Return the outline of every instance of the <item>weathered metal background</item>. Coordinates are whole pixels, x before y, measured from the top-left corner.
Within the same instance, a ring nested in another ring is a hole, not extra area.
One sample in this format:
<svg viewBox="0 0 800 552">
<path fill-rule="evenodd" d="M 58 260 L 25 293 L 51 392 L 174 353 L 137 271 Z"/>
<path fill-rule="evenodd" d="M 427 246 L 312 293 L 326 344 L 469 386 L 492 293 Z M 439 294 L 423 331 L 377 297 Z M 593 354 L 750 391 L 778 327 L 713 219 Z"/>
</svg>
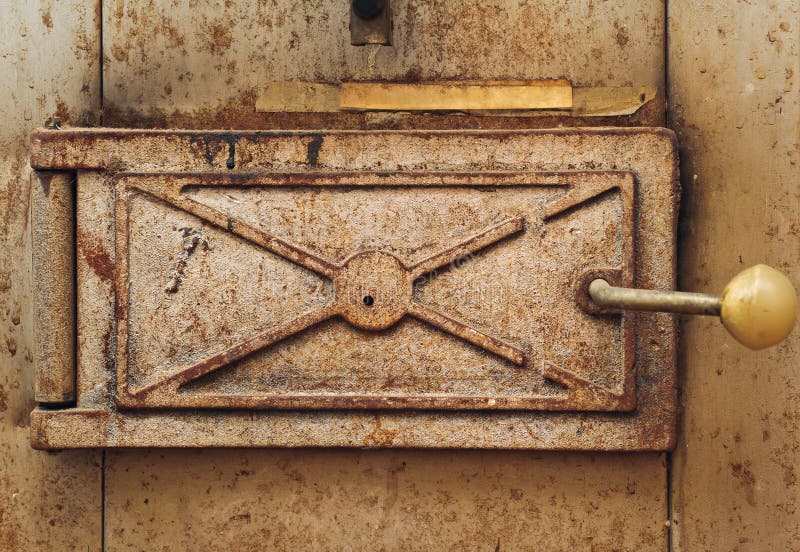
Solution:
<svg viewBox="0 0 800 552">
<path fill-rule="evenodd" d="M 344 451 L 340 450 L 226 451 L 112 451 L 108 451 L 106 479 L 116 482 L 106 490 L 107 547 L 113 549 L 152 549 L 154 544 L 169 551 L 189 548 L 222 549 L 222 543 L 238 550 L 258 551 L 264 548 L 318 550 L 409 550 L 442 549 L 471 550 L 665 550 L 665 465 L 653 454 L 514 453 L 494 451 Z"/>
<path fill-rule="evenodd" d="M 100 549 L 109 549 L 179 549 L 200 545 L 213 549 L 307 546 L 395 548 L 514 548 L 662 550 L 666 541 L 665 462 L 662 454 L 598 455 L 505 453 L 340 452 L 219 451 L 214 453 L 117 451 L 105 455 L 105 502 L 100 502 L 100 454 L 46 456 L 29 450 L 26 422 L 32 395 L 32 337 L 25 243 L 4 248 L 14 287 L 0 293 L 12 310 L 3 310 L 3 329 L 15 338 L 17 373 L 27 373 L 19 389 L 12 374 L 6 387 L 12 413 L 3 420 L 17 434 L 9 460 L 0 470 L 9 493 L 19 493 L 0 521 L 11 548 L 50 550 L 54 548 Z M 292 78 L 290 71 L 315 71 L 307 66 L 328 66 L 333 78 L 342 71 L 341 57 L 364 56 L 364 79 L 378 69 L 368 61 L 379 53 L 329 47 L 331 32 L 304 32 L 305 16 L 291 16 L 298 2 L 265 4 L 272 29 L 246 17 L 228 17 L 254 8 L 251 2 L 166 5 L 116 1 L 103 4 L 103 92 L 106 124 L 113 124 L 115 110 L 121 123 L 141 126 L 174 125 L 186 128 L 244 127 L 261 84 L 247 81 Z M 526 7 L 540 15 L 519 27 L 510 23 L 496 3 L 487 13 L 474 1 L 471 22 L 460 16 L 441 29 L 427 2 L 416 2 L 416 35 L 448 35 L 449 54 L 438 54 L 436 40 L 417 40 L 414 49 L 428 52 L 418 69 L 434 79 L 441 64 L 460 59 L 450 74 L 482 78 L 501 73 L 539 78 L 569 77 L 581 85 L 643 84 L 664 90 L 664 3 L 544 2 Z M 100 51 L 79 47 L 99 43 L 99 24 L 91 25 L 91 14 L 101 12 L 99 2 L 39 0 L 16 8 L 15 15 L 2 39 L 3 50 L 13 54 L 0 60 L 13 93 L 5 94 L 0 104 L 15 119 L 2 127 L 11 134 L 2 155 L 12 165 L 3 192 L 26 198 L 25 181 L 27 132 L 56 110 L 67 124 L 84 124 L 83 114 L 100 117 Z M 102 242 L 107 221 L 87 220 L 79 239 L 100 275 L 110 259 L 91 256 L 93 244 Z M 211 49 L 212 26 L 219 26 L 247 57 L 251 49 L 263 60 L 248 64 L 221 44 Z M 78 293 L 103 298 L 111 284 L 84 264 L 86 284 Z M 8 235 L 25 236 L 25 201 L 10 202 Z M 110 201 L 103 183 L 86 179 L 77 193 L 98 203 Z M 79 371 L 103 358 L 103 334 L 79 364 Z M 239 30 L 261 37 L 258 44 L 239 44 Z M 479 43 L 487 55 L 471 56 L 465 42 Z M 314 2 L 322 11 L 340 9 L 338 2 Z M 174 89 L 189 72 L 197 85 Z M 75 56 L 76 62 L 58 63 L 52 53 Z M 322 117 L 306 124 L 311 128 L 330 127 Z M 201 489 L 206 499 L 189 498 L 187 489 Z M 459 516 L 459 505 L 474 506 L 474 514 Z M 73 96 L 62 82 L 64 75 L 75 84 Z M 449 125 L 465 126 L 472 120 L 460 116 Z M 238 66 L 225 77 L 218 72 L 233 62 Z M 298 523 L 299 514 L 314 511 L 308 523 Z M 85 458 L 98 460 L 93 470 L 80 464 Z M 363 116 L 367 124 L 380 125 L 380 118 Z M 271 500 L 278 490 L 287 490 L 282 500 Z M 289 118 L 274 114 L 275 125 Z M 539 515 L 540 523 L 526 521 L 532 515 Z M 259 117 L 250 127 L 264 128 Z M 30 64 L 31 55 L 46 62 Z M 504 42 L 509 31 L 520 35 Z M 250 89 L 249 100 L 238 96 Z"/>
<path fill-rule="evenodd" d="M 27 133 L 55 111 L 73 126 L 97 122 L 101 113 L 100 1 L 39 1 L 0 5 L 2 147 L 0 151 L 0 283 L 0 547 L 11 550 L 244 549 L 279 548 L 653 550 L 667 549 L 666 457 L 656 454 L 582 454 L 501 452 L 341 451 L 114 451 L 105 455 L 104 501 L 101 497 L 101 453 L 89 452 L 46 454 L 29 449 L 26 423 L 33 396 L 33 356 L 27 209 Z M 798 21 L 795 1 L 669 3 L 671 125 L 678 131 L 682 149 L 686 231 L 681 252 L 682 287 L 716 293 L 739 266 L 764 261 L 782 269 L 798 284 L 796 234 Z M 345 11 L 335 2 L 216 3 L 118 2 L 103 5 L 105 124 L 199 128 L 265 128 L 288 120 L 288 115 L 252 115 L 250 109 L 265 82 L 313 78 L 317 68 L 325 68 L 333 81 L 354 77 L 341 60 L 360 59 L 365 79 L 380 70 L 381 48 L 338 50 L 340 27 L 307 33 L 305 4 L 318 9 L 320 21 L 328 10 Z M 792 467 L 797 465 L 796 405 L 798 336 L 768 353 L 748 353 L 735 346 L 714 320 L 688 319 L 683 328 L 683 439 L 674 458 L 672 484 L 674 550 L 796 549 L 798 488 Z M 457 6 L 415 0 L 414 37 L 446 37 L 447 52 L 433 39 L 415 40 L 420 76 L 570 78 L 578 85 L 652 85 L 664 91 L 664 2 L 542 2 L 521 4 L 520 10 L 537 14 L 518 27 L 497 2 L 438 21 L 436 10 L 455 13 Z M 111 285 L 86 264 L 84 295 L 106 296 Z M 88 220 L 81 236 L 86 253 L 107 234 L 104 221 Z M 109 202 L 105 183 L 85 178 L 77 193 L 98 203 Z M 408 126 L 488 124 L 456 116 L 447 121 L 426 117 L 403 123 Z M 382 117 L 359 115 L 339 126 L 380 125 Z M 92 366 L 104 354 L 102 334 L 81 366 Z M 493 125 L 571 124 L 545 117 L 533 122 L 499 121 Z M 306 128 L 332 127 L 326 116 L 308 117 Z M 91 257 L 100 274 L 111 259 Z M 242 16 L 252 10 L 265 12 L 261 19 Z M 214 45 L 214 32 L 227 37 Z"/>
<path fill-rule="evenodd" d="M 800 285 L 800 5 L 792 0 L 765 2 L 674 2 L 670 4 L 670 67 L 671 121 L 680 138 L 684 190 L 680 277 L 683 288 L 716 292 L 741 268 L 763 261 L 787 274 L 797 289 Z M 684 324 L 681 343 L 682 422 L 672 464 L 673 541 L 675 550 L 796 550 L 800 548 L 800 432 L 800 333 L 796 330 L 779 346 L 755 353 L 734 344 L 720 326 L 702 318 L 688 318 Z"/>
<path fill-rule="evenodd" d="M 193 1 L 158 0 L 146 3 L 117 0 L 105 0 L 103 12 L 104 28 L 103 103 L 104 125 L 123 127 L 258 129 L 273 128 L 519 128 L 594 125 L 664 125 L 664 6 L 662 1 L 636 2 L 577 1 L 511 2 L 504 0 L 461 0 L 457 2 L 393 0 L 393 46 L 352 46 L 349 27 L 350 9 L 347 0 L 249 2 L 245 1 L 213 2 L 198 9 Z M 577 86 L 651 86 L 660 92 L 657 99 L 632 116 L 584 118 L 566 116 L 518 117 L 480 117 L 457 115 L 286 113 L 256 113 L 252 106 L 270 83 L 288 81 L 335 83 L 351 80 L 381 80 L 411 82 L 444 80 L 505 80 L 565 78 Z"/>
<path fill-rule="evenodd" d="M 100 20 L 99 3 L 68 0 L 35 2 L 0 2 L 0 124 L 0 550 L 17 551 L 59 549 L 98 550 L 102 539 L 102 454 L 96 451 L 74 451 L 55 454 L 32 451 L 29 445 L 29 411 L 34 406 L 33 333 L 29 198 L 31 175 L 27 155 L 29 131 L 42 125 L 48 115 L 58 111 L 66 123 L 87 125 L 97 123 L 100 106 Z"/>
<path fill-rule="evenodd" d="M 524 448 L 665 449 L 674 441 L 674 322 L 664 314 L 618 315 L 584 311 L 586 287 L 593 274 L 623 285 L 673 287 L 676 155 L 671 133 L 655 129 L 606 129 L 594 131 L 454 132 L 211 133 L 101 130 L 45 131 L 33 135 L 32 166 L 48 170 L 81 170 L 77 185 L 114 187 L 78 206 L 79 276 L 79 358 L 92 358 L 94 365 L 81 361 L 77 410 L 36 412 L 33 439 L 38 447 L 304 445 Z M 237 414 L 170 412 L 167 407 L 302 409 L 424 409 L 423 413 L 354 412 L 252 413 L 250 423 Z M 106 294 L 83 307 L 84 292 L 114 274 L 116 297 Z M 435 410 L 515 410 L 505 415 L 435 414 Z M 87 255 L 83 228 L 107 231 Z M 114 401 L 119 408 L 162 408 L 142 418 L 107 407 Z M 377 439 L 368 428 L 374 424 L 395 432 Z M 595 415 L 579 411 L 632 411 L 630 415 Z"/>
</svg>

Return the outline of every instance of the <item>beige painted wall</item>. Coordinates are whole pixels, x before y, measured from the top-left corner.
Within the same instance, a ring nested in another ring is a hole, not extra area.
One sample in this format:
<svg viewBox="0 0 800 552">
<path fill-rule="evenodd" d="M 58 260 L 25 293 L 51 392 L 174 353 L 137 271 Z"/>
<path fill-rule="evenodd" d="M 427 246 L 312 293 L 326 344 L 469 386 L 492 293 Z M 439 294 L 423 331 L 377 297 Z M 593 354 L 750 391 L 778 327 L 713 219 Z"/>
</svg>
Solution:
<svg viewBox="0 0 800 552">
<path fill-rule="evenodd" d="M 569 78 L 579 85 L 664 85 L 664 2 L 541 2 L 465 1 L 397 0 L 397 49 L 349 47 L 344 0 L 262 3 L 106 0 L 102 8 L 89 0 L 0 3 L 0 9 L 0 215 L 0 550 L 139 550 L 306 548 L 428 549 L 447 548 L 559 550 L 665 550 L 667 546 L 667 456 L 654 454 L 595 454 L 308 450 L 286 451 L 120 451 L 47 454 L 27 447 L 27 413 L 32 406 L 32 341 L 28 253 L 26 136 L 54 111 L 71 124 L 97 123 L 101 113 L 99 27 L 103 20 L 103 103 L 106 125 L 159 120 L 201 128 L 222 121 L 255 123 L 249 114 L 260 87 L 271 80 L 369 78 Z M 681 259 L 682 287 L 716 292 L 738 268 L 765 260 L 800 280 L 798 169 L 800 130 L 798 43 L 800 23 L 795 1 L 669 3 L 669 66 L 672 121 L 681 138 L 685 194 Z M 696 319 L 685 323 L 682 356 L 684 414 L 671 479 L 673 545 L 677 550 L 792 549 L 800 541 L 795 476 L 800 439 L 796 430 L 800 338 L 764 354 L 747 353 L 730 341 L 715 321 Z"/>
<path fill-rule="evenodd" d="M 787 273 L 797 287 L 800 282 L 800 7 L 795 0 L 747 2 L 673 2 L 669 14 L 669 92 L 672 122 L 681 143 L 684 201 L 680 258 L 681 286 L 700 291 L 719 291 L 734 272 L 757 263 L 767 263 Z M 697 318 L 685 321 L 682 343 L 682 415 L 678 445 L 671 460 L 675 550 L 800 550 L 800 427 L 800 330 L 775 349 L 751 353 L 730 340 L 715 320 Z"/>
</svg>

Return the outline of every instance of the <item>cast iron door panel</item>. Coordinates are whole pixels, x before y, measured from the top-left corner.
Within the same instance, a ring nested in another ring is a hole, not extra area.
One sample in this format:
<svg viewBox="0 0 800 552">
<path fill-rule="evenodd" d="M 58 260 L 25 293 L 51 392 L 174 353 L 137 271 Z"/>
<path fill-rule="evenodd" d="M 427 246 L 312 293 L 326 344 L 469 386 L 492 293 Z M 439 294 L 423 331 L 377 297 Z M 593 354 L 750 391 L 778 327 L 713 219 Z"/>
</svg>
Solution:
<svg viewBox="0 0 800 552">
<path fill-rule="evenodd" d="M 630 285 L 633 249 L 633 174 L 602 171 L 546 174 L 533 172 L 346 174 L 272 174 L 230 179 L 223 175 L 120 175 L 116 185 L 117 395 L 124 407 L 356 408 L 628 410 L 634 407 L 631 315 L 589 316 L 573 298 L 588 274 L 610 273 L 622 285 Z"/>
<path fill-rule="evenodd" d="M 674 320 L 670 315 L 600 312 L 587 296 L 587 284 L 599 276 L 615 285 L 671 288 L 674 280 L 675 150 L 671 134 L 659 129 L 474 132 L 193 133 L 188 132 L 87 130 L 40 132 L 33 139 L 33 165 L 41 170 L 77 171 L 76 197 L 77 347 L 77 403 L 74 408 L 35 411 L 38 446 L 386 446 L 609 449 L 664 449 L 672 444 L 674 416 Z"/>
</svg>

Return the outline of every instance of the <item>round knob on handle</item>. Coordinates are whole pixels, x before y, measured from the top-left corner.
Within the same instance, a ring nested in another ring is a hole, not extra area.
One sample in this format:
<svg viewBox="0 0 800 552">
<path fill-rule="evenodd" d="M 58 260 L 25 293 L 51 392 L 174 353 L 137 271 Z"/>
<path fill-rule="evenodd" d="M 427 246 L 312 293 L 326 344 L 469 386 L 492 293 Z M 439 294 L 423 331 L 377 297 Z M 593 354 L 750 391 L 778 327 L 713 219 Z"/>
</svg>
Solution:
<svg viewBox="0 0 800 552">
<path fill-rule="evenodd" d="M 724 326 L 735 339 L 751 349 L 761 349 L 777 344 L 789 335 L 797 318 L 798 301 L 796 292 L 788 278 L 773 268 L 760 264 L 744 270 L 732 279 L 725 288 L 721 297 L 703 294 L 672 291 L 661 291 L 616 287 L 601 279 L 590 281 L 587 291 L 592 301 L 602 309 L 615 309 L 649 311 L 720 316 Z"/>
<path fill-rule="evenodd" d="M 777 344 L 789 335 L 797 319 L 797 295 L 789 279 L 777 270 L 762 264 L 748 268 L 737 275 L 727 284 L 721 295 L 721 321 L 731 335 L 741 343 L 752 349 L 762 349 Z"/>
</svg>

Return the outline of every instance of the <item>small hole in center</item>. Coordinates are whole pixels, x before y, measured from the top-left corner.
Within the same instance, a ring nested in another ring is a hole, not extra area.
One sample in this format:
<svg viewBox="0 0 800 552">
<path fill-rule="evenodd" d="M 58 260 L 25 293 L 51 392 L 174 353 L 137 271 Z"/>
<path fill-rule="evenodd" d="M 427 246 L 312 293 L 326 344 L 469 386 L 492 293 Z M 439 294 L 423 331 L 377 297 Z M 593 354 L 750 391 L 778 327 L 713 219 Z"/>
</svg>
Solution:
<svg viewBox="0 0 800 552">
<path fill-rule="evenodd" d="M 370 307 L 374 304 L 374 297 L 370 295 L 367 295 L 363 297 L 363 302 L 365 306 Z"/>
</svg>

